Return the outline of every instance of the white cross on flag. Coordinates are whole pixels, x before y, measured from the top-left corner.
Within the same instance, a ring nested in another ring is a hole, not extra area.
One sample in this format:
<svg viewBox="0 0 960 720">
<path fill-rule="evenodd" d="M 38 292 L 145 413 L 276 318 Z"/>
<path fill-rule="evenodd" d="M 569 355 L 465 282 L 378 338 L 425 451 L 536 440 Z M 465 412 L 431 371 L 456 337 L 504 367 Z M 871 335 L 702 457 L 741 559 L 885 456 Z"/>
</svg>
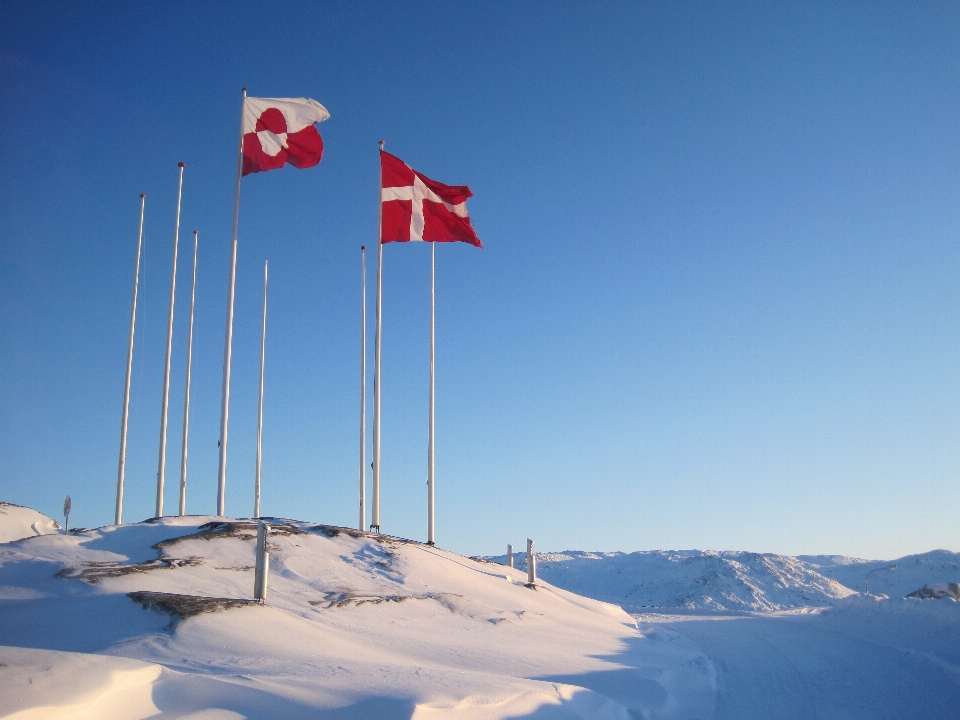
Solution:
<svg viewBox="0 0 960 720">
<path fill-rule="evenodd" d="M 288 163 L 302 169 L 315 166 L 320 162 L 323 152 L 323 142 L 314 124 L 330 118 L 329 112 L 317 101 L 306 98 L 265 98 L 245 97 L 243 111 L 242 136 L 243 175 L 279 168 Z"/>
<path fill-rule="evenodd" d="M 414 241 L 445 242 L 463 241 L 479 247 L 483 247 L 473 228 L 466 209 L 466 200 L 473 195 L 468 186 L 448 186 L 430 179 L 413 169 L 398 158 L 381 150 L 381 243 Z"/>
</svg>

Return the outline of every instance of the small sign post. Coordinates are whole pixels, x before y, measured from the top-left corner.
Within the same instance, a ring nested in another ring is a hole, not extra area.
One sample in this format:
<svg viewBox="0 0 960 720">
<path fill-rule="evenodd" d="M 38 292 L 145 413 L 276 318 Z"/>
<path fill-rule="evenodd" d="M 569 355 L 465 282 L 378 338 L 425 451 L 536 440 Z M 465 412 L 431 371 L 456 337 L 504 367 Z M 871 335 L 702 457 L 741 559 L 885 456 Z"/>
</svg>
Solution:
<svg viewBox="0 0 960 720">
<path fill-rule="evenodd" d="M 63 513 L 65 517 L 65 525 L 64 534 L 68 534 L 69 522 L 69 516 L 72 506 L 71 496 L 67 495 L 64 502 L 63 509 Z"/>
</svg>

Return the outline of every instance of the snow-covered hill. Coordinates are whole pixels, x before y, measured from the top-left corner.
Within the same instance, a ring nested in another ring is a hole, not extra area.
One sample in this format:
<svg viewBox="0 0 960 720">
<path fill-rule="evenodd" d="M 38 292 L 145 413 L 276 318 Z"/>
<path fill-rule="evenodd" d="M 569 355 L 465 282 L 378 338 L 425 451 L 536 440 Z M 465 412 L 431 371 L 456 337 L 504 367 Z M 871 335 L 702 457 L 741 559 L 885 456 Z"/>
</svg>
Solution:
<svg viewBox="0 0 960 720">
<path fill-rule="evenodd" d="M 926 553 L 907 556 L 891 561 L 870 561 L 834 556 L 802 556 L 798 559 L 821 574 L 834 579 L 846 586 L 861 592 L 865 591 L 865 581 L 869 572 L 869 589 L 871 594 L 885 594 L 891 597 L 902 597 L 929 584 L 960 582 L 960 554 L 944 550 L 935 550 Z M 895 570 L 885 570 L 892 565 L 897 565 Z"/>
<path fill-rule="evenodd" d="M 8 503 L 0 502 L 0 543 L 13 541 L 38 535 L 59 533 L 62 527 L 54 520 L 30 508 Z"/>
<path fill-rule="evenodd" d="M 622 606 L 631 612 L 660 608 L 706 611 L 768 611 L 804 607 L 832 605 L 853 592 L 838 581 L 825 577 L 794 557 L 742 552 L 662 551 L 597 553 L 573 551 L 537 554 L 539 576 L 559 587 Z M 525 555 L 516 556 L 517 566 L 526 569 Z"/>
<path fill-rule="evenodd" d="M 409 719 L 540 717 L 571 718 L 689 718 L 709 715 L 714 693 L 712 667 L 694 643 L 663 627 L 640 633 L 631 617 L 618 607 L 582 597 L 544 583 L 529 589 L 524 573 L 414 542 L 303 522 L 277 520 L 269 542 L 272 555 L 268 604 L 252 603 L 255 523 L 204 517 L 176 517 L 62 535 L 44 535 L 0 545 L 0 717 L 227 718 L 295 717 Z"/>
<path fill-rule="evenodd" d="M 690 551 L 601 552 L 566 551 L 561 553 L 537 553 L 539 575 L 552 584 L 580 594 L 620 605 L 630 612 L 643 612 L 654 608 L 702 612 L 707 611 L 763 612 L 836 605 L 838 601 L 864 589 L 864 580 L 870 571 L 870 593 L 901 597 L 928 584 L 960 581 L 960 554 L 939 550 L 889 561 L 870 561 L 840 556 L 787 556 L 741 552 Z M 525 554 L 514 555 L 517 568 L 526 570 Z M 505 555 L 488 559 L 504 563 Z M 883 570 L 893 564 L 898 565 L 895 571 Z"/>
</svg>

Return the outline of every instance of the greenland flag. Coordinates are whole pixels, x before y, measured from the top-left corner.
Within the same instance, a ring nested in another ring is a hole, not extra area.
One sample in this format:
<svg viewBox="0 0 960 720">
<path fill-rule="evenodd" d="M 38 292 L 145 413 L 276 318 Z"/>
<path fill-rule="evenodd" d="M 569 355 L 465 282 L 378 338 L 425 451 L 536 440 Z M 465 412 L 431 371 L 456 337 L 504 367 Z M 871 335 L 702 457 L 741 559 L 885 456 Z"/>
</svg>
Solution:
<svg viewBox="0 0 960 720">
<path fill-rule="evenodd" d="M 466 200 L 473 195 L 468 186 L 448 186 L 432 180 L 413 169 L 398 158 L 381 150 L 381 243 L 414 241 L 445 242 L 463 241 L 478 247 L 482 245 L 473 228 L 466 209 Z"/>
<path fill-rule="evenodd" d="M 315 166 L 320 162 L 323 152 L 323 142 L 314 124 L 329 119 L 329 112 L 317 101 L 306 98 L 265 98 L 245 97 L 243 112 L 242 164 L 242 175 L 280 168 L 287 163 L 301 169 Z"/>
</svg>

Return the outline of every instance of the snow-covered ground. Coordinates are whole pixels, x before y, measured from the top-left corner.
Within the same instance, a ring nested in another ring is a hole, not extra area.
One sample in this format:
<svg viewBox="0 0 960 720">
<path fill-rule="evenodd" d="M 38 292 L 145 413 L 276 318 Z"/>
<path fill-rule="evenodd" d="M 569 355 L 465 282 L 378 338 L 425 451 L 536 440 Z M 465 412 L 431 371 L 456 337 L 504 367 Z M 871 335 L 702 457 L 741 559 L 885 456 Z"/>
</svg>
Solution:
<svg viewBox="0 0 960 720">
<path fill-rule="evenodd" d="M 529 589 L 521 572 L 416 543 L 308 523 L 278 520 L 270 539 L 271 573 L 268 604 L 250 604 L 253 581 L 255 523 L 189 516 L 111 527 L 65 535 L 43 535 L 0 545 L 0 717 L 221 718 L 500 718 L 533 716 L 563 718 L 706 718 L 714 700 L 713 668 L 695 644 L 665 627 L 643 635 L 622 609 L 543 584 Z"/>
<path fill-rule="evenodd" d="M 868 597 L 852 591 L 865 572 L 891 564 L 839 558 L 696 552 L 539 554 L 540 582 L 529 589 L 525 571 L 400 539 L 291 520 L 273 521 L 269 599 L 263 607 L 252 602 L 255 523 L 206 517 L 171 518 L 62 534 L 36 514 L 52 532 L 0 544 L 0 718 L 192 718 L 198 720 L 289 717 L 415 719 L 588 718 L 649 719 L 885 718 L 953 716 L 960 694 L 960 601 Z M 898 561 L 899 570 L 875 572 L 870 579 L 897 577 L 908 589 L 956 579 L 954 554 L 939 551 Z M 22 533 L 24 512 L 0 516 L 0 532 Z M 602 599 L 633 607 L 633 617 Z"/>
<path fill-rule="evenodd" d="M 59 533 L 62 527 L 54 520 L 30 508 L 8 503 L 0 502 L 0 543 L 8 542 L 38 535 Z"/>
</svg>

